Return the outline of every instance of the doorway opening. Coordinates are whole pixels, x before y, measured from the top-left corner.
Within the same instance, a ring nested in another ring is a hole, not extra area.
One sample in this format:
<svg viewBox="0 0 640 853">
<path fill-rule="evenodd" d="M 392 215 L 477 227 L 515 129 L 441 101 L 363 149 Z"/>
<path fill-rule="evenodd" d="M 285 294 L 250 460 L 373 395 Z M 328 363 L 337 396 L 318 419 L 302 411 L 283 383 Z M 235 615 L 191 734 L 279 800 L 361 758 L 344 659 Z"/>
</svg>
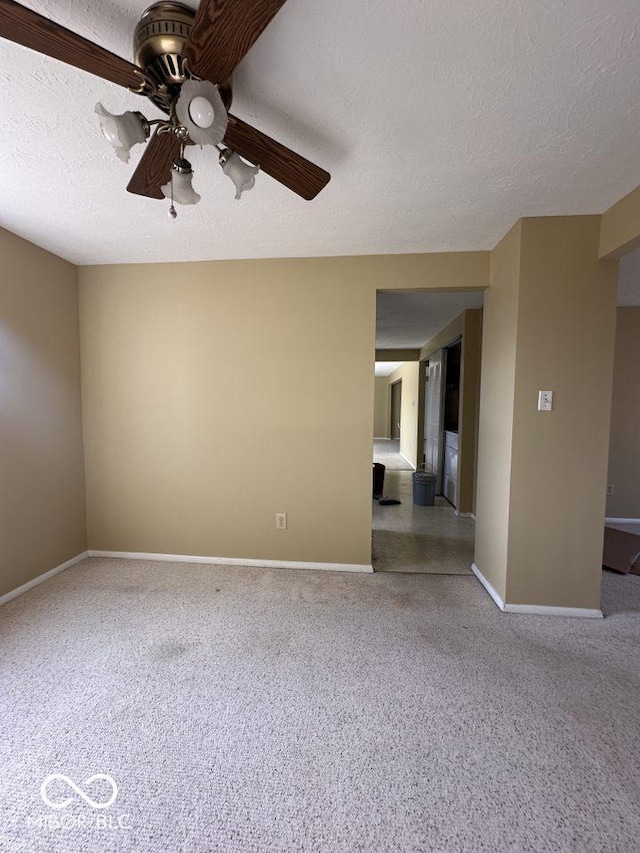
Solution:
<svg viewBox="0 0 640 853">
<path fill-rule="evenodd" d="M 475 539 L 474 509 L 482 293 L 410 292 L 378 291 L 377 302 L 375 409 L 373 462 L 385 466 L 383 500 L 374 500 L 372 561 L 375 571 L 430 573 L 471 575 Z M 431 505 L 414 501 L 414 476 L 415 471 L 427 471 L 436 475 L 435 494 Z"/>
<path fill-rule="evenodd" d="M 603 594 L 612 586 L 611 571 L 617 573 L 616 583 L 619 587 L 628 583 L 640 583 L 640 444 L 637 427 L 640 422 L 640 382 L 637 371 L 637 364 L 640 357 L 640 249 L 635 249 L 623 257 L 619 262 L 612 403 L 604 535 L 603 568 L 608 569 Z"/>
<path fill-rule="evenodd" d="M 391 416 L 390 427 L 390 438 L 395 441 L 399 442 L 400 438 L 401 416 L 402 386 L 402 380 L 400 379 L 391 384 L 390 389 L 391 399 L 390 412 Z"/>
</svg>

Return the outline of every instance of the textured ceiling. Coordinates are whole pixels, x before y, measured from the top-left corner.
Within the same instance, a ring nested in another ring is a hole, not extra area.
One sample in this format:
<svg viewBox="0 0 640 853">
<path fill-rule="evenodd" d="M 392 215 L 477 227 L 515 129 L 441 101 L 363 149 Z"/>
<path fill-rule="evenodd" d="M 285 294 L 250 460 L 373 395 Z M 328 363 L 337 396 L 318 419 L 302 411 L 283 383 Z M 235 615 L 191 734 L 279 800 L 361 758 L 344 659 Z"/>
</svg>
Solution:
<svg viewBox="0 0 640 853">
<path fill-rule="evenodd" d="M 314 202 L 304 202 L 264 175 L 240 202 L 234 201 L 232 184 L 223 176 L 210 149 L 194 151 L 195 186 L 203 197 L 199 205 L 182 209 L 176 223 L 167 218 L 167 204 L 129 195 L 124 190 L 142 149 L 126 165 L 117 160 L 101 135 L 92 109 L 99 99 L 113 112 L 142 108 L 151 118 L 159 115 L 149 103 L 113 85 L 3 41 L 0 53 L 0 99 L 3 115 L 0 137 L 0 224 L 76 263 L 98 263 L 491 249 L 519 216 L 600 212 L 640 182 L 639 9 L 637 0 L 402 0 L 289 0 L 238 68 L 234 78 L 234 112 L 332 172 L 333 180 Z M 149 0 L 27 0 L 29 6 L 129 59 L 133 27 Z"/>
<path fill-rule="evenodd" d="M 411 348 L 420 347 L 436 335 L 465 309 L 482 307 L 483 303 L 483 296 L 482 292 L 470 293 L 445 292 L 439 293 L 429 293 L 425 292 L 409 293 L 387 291 L 377 293 L 376 310 L 376 349 Z"/>
</svg>

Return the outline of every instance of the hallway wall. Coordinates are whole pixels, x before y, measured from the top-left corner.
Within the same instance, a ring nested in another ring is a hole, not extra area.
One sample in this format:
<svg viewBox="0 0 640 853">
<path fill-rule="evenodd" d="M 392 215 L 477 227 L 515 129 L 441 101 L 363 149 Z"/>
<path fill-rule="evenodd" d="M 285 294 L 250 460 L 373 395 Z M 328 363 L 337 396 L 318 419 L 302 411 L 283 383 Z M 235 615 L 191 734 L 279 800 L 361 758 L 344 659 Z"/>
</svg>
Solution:
<svg viewBox="0 0 640 853">
<path fill-rule="evenodd" d="M 386 379 L 388 387 L 401 378 L 402 382 L 400 453 L 414 469 L 417 465 L 418 449 L 418 410 L 419 388 L 419 361 L 405 362 Z"/>
<path fill-rule="evenodd" d="M 640 372 L 638 368 L 640 364 L 640 307 L 622 307 L 617 309 L 615 348 L 614 377 L 608 474 L 608 482 L 615 486 L 615 494 L 606 498 L 606 511 L 607 517 L 640 518 Z"/>
<path fill-rule="evenodd" d="M 454 341 L 458 338 L 462 338 L 461 360 L 461 375 L 460 379 L 462 390 L 459 403 L 458 508 L 459 513 L 470 514 L 475 511 L 475 493 L 478 421 L 479 414 L 482 323 L 482 309 L 468 309 L 463 312 L 422 347 L 420 351 L 420 360 L 427 360 L 433 353 Z"/>
<path fill-rule="evenodd" d="M 375 377 L 374 388 L 374 417 L 373 436 L 377 438 L 389 438 L 389 433 L 390 416 L 389 407 L 389 389 L 387 377 L 381 376 Z"/>
<path fill-rule="evenodd" d="M 476 504 L 477 527 L 476 532 L 475 562 L 488 581 L 504 601 L 506 594 L 507 570 L 507 552 L 509 540 L 509 514 L 513 413 L 516 371 L 516 349 L 522 222 L 518 222 L 496 247 L 491 256 L 491 287 L 485 292 L 483 317 L 480 410 Z"/>
</svg>

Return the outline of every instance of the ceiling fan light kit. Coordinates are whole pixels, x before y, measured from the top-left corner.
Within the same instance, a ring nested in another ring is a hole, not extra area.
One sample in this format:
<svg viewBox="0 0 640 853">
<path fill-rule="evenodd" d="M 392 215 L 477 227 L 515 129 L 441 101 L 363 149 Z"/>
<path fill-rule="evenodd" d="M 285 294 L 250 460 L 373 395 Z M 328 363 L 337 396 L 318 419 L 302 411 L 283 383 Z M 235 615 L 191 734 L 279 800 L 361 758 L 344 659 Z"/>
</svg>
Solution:
<svg viewBox="0 0 640 853">
<path fill-rule="evenodd" d="M 193 173 L 191 165 L 189 161 L 182 157 L 175 160 L 172 165 L 171 178 L 169 182 L 161 188 L 162 192 L 166 198 L 170 199 L 171 203 L 169 214 L 174 220 L 177 215 L 174 206 L 174 202 L 185 205 L 190 205 L 195 204 L 200 201 L 201 197 L 193 188 L 192 183 Z"/>
<path fill-rule="evenodd" d="M 132 147 L 150 140 L 127 188 L 129 192 L 156 199 L 171 198 L 170 216 L 176 217 L 173 203 L 196 204 L 202 197 L 192 189 L 192 166 L 184 156 L 187 145 L 217 146 L 220 166 L 236 187 L 236 199 L 253 186 L 259 170 L 265 172 L 306 200 L 313 199 L 331 179 L 329 173 L 229 113 L 232 97 L 229 76 L 286 0 L 201 0 L 197 12 L 179 2 L 156 2 L 143 13 L 134 31 L 134 65 L 12 0 L 0 0 L 0 36 L 125 87 L 134 93 L 148 97 L 167 117 L 149 120 L 140 111 L 128 111 L 120 115 L 111 114 L 100 102 L 96 106 L 102 132 L 123 162 L 128 162 Z"/>
<path fill-rule="evenodd" d="M 236 188 L 236 192 L 235 199 L 239 200 L 243 192 L 251 189 L 255 184 L 255 180 L 256 176 L 260 170 L 258 166 L 252 166 L 246 163 L 234 152 L 224 147 L 219 154 L 219 161 L 223 171 L 233 182 Z"/>
<path fill-rule="evenodd" d="M 179 97 L 175 100 L 175 118 L 179 126 L 187 131 L 189 141 L 194 144 L 203 145 L 219 145 L 225 137 L 228 121 L 227 114 L 221 97 L 216 86 L 208 81 L 198 81 L 191 79 L 182 84 Z"/>
<path fill-rule="evenodd" d="M 99 101 L 95 108 L 95 112 L 100 116 L 99 120 L 101 129 L 104 136 L 112 145 L 117 155 L 123 162 L 128 163 L 131 149 L 135 144 L 143 143 L 149 138 L 150 130 L 149 122 L 141 113 L 128 111 L 120 115 L 113 115 Z"/>
</svg>

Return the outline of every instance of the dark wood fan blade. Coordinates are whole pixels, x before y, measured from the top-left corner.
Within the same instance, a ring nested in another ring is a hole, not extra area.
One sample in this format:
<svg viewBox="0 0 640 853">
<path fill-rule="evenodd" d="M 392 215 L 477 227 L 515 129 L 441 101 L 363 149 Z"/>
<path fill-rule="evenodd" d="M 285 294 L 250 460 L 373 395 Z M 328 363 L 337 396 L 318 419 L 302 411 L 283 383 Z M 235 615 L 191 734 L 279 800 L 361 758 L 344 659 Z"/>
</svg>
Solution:
<svg viewBox="0 0 640 853">
<path fill-rule="evenodd" d="M 226 81 L 239 63 L 282 6 L 286 0 L 201 0 L 191 31 L 188 45 L 185 52 L 191 70 L 200 77 L 218 84 Z"/>
<path fill-rule="evenodd" d="M 128 192 L 145 196 L 156 199 L 165 199 L 160 187 L 170 182 L 172 161 L 180 156 L 180 143 L 173 133 L 156 133 L 149 142 L 135 171 L 127 187 Z"/>
<path fill-rule="evenodd" d="M 0 37 L 4 38 L 125 87 L 130 88 L 138 88 L 142 80 L 135 72 L 136 66 L 101 47 L 12 0 L 0 0 Z"/>
<path fill-rule="evenodd" d="M 234 116 L 229 115 L 229 122 L 224 140 L 225 144 L 255 165 L 259 165 L 262 170 L 306 200 L 312 200 L 330 180 L 330 174 L 273 139 Z"/>
</svg>

